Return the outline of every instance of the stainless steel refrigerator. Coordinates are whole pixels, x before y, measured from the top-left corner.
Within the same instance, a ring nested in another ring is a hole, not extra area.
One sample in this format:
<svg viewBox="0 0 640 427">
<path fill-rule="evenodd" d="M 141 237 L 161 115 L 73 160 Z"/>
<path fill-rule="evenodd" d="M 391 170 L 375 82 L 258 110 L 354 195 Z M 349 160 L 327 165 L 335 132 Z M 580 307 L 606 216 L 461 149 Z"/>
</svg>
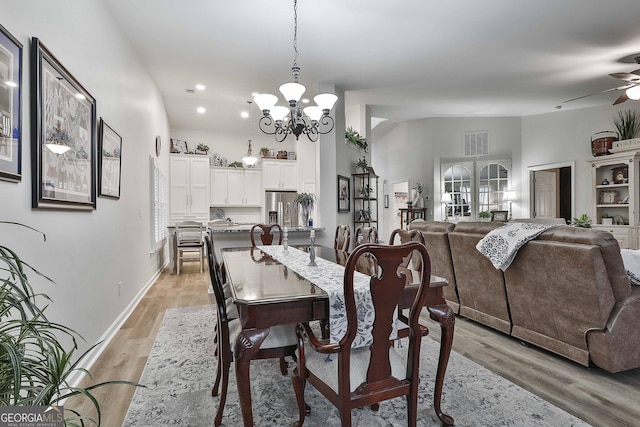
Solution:
<svg viewBox="0 0 640 427">
<path fill-rule="evenodd" d="M 299 219 L 298 212 L 293 209 L 293 201 L 297 193 L 294 191 L 265 191 L 265 208 L 266 216 L 265 221 L 269 224 L 276 223 L 281 226 L 296 227 L 299 225 Z"/>
</svg>

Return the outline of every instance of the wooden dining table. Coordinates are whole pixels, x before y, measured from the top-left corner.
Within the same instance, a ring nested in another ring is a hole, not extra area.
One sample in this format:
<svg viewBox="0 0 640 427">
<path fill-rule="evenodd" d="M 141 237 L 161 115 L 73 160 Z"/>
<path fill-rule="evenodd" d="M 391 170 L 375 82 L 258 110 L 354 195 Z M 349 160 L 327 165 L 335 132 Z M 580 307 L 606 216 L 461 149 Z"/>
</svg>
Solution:
<svg viewBox="0 0 640 427">
<path fill-rule="evenodd" d="M 326 321 L 329 316 L 329 299 L 327 293 L 320 288 L 257 248 L 226 248 L 221 251 L 234 302 L 237 307 L 242 328 L 234 344 L 234 354 L 237 385 L 244 426 L 253 426 L 249 369 L 251 360 L 268 334 L 271 326 L 311 321 L 315 320 Z M 442 331 L 434 395 L 434 408 L 439 418 L 446 424 L 453 424 L 453 419 L 441 411 L 441 398 L 445 373 L 449 358 L 453 340 L 455 315 L 444 299 L 442 288 L 448 284 L 444 278 L 432 275 L 425 306 L 431 318 L 439 323 Z M 315 256 L 344 266 L 349 255 L 345 252 L 320 246 L 314 246 Z M 409 308 L 413 302 L 418 289 L 418 285 L 407 285 L 400 305 L 400 309 Z M 309 247 L 298 247 L 309 252 Z"/>
</svg>

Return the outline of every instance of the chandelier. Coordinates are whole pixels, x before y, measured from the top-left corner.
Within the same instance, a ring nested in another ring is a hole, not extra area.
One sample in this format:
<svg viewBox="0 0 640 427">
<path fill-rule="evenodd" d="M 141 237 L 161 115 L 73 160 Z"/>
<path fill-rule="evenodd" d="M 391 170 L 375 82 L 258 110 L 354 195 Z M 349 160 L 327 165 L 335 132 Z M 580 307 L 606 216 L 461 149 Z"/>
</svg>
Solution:
<svg viewBox="0 0 640 427">
<path fill-rule="evenodd" d="M 251 101 L 247 101 L 249 109 L 248 115 L 248 150 L 246 155 L 242 157 L 242 161 L 249 166 L 253 166 L 257 163 L 258 159 L 257 157 L 253 155 L 252 148 L 252 141 L 249 137 L 250 136 L 251 122 Z"/>
<path fill-rule="evenodd" d="M 260 94 L 255 96 L 254 100 L 263 113 L 259 121 L 259 128 L 266 134 L 273 135 L 278 142 L 282 142 L 289 134 L 294 134 L 297 140 L 301 134 L 305 134 L 313 142 L 317 141 L 318 135 L 331 132 L 334 127 L 334 120 L 329 114 L 338 98 L 335 94 L 327 93 L 318 94 L 313 98 L 317 106 L 308 106 L 303 109 L 300 105 L 300 99 L 307 88 L 298 82 L 300 69 L 296 62 L 299 56 L 297 46 L 297 0 L 294 0 L 294 34 L 293 45 L 295 55 L 292 70 L 294 82 L 281 85 L 279 89 L 288 103 L 288 107 L 275 105 L 278 100 L 277 96 L 270 94 Z"/>
</svg>

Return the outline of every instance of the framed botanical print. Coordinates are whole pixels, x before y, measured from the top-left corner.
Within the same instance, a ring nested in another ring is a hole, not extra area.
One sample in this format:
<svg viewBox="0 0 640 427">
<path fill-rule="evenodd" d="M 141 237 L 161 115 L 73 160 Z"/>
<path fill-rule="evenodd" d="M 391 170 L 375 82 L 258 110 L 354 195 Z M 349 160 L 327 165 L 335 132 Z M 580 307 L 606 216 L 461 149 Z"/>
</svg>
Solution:
<svg viewBox="0 0 640 427">
<path fill-rule="evenodd" d="M 21 154 L 22 150 L 21 133 L 22 53 L 22 44 L 4 28 L 0 24 L 0 179 L 16 182 L 21 181 Z"/>
<path fill-rule="evenodd" d="M 118 199 L 120 198 L 121 179 L 121 163 L 122 137 L 117 133 L 101 118 L 99 134 L 100 136 L 100 154 L 99 158 L 100 162 L 99 187 L 100 188 L 99 195 L 103 197 Z"/>
<path fill-rule="evenodd" d="M 338 175 L 338 212 L 350 212 L 350 178 L 344 176 Z"/>
<path fill-rule="evenodd" d="M 46 208 L 92 210 L 96 208 L 96 155 L 97 151 L 96 124 L 96 100 L 65 68 L 35 36 L 32 40 L 31 59 L 31 100 L 32 170 L 33 177 L 32 200 L 32 208 Z"/>
</svg>

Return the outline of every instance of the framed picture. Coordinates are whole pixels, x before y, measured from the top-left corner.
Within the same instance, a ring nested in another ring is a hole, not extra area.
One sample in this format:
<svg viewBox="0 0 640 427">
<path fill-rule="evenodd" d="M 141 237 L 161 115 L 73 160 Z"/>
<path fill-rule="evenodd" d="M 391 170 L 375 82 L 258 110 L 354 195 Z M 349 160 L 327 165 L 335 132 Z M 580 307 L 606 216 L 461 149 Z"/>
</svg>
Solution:
<svg viewBox="0 0 640 427">
<path fill-rule="evenodd" d="M 22 44 L 4 28 L 0 24 L 0 179 L 16 182 L 21 181 L 21 154 L 22 150 L 21 135 L 21 122 Z"/>
<path fill-rule="evenodd" d="M 350 178 L 344 176 L 338 175 L 338 212 L 350 212 Z"/>
<path fill-rule="evenodd" d="M 32 172 L 33 176 L 32 208 L 43 208 L 93 210 L 96 206 L 96 155 L 97 151 L 96 124 L 96 101 L 90 94 L 60 63 L 35 36 L 32 40 L 31 57 L 31 96 Z"/>
<path fill-rule="evenodd" d="M 508 221 L 508 211 L 494 210 L 491 211 L 492 215 L 492 221 L 497 221 L 504 222 Z"/>
<path fill-rule="evenodd" d="M 101 117 L 99 134 L 100 136 L 100 169 L 99 196 L 117 199 L 120 199 L 121 174 L 121 161 L 122 139 L 118 133 L 116 133 Z"/>
<path fill-rule="evenodd" d="M 181 140 L 171 138 L 171 153 L 178 153 L 187 154 L 188 152 L 187 142 Z"/>
</svg>

